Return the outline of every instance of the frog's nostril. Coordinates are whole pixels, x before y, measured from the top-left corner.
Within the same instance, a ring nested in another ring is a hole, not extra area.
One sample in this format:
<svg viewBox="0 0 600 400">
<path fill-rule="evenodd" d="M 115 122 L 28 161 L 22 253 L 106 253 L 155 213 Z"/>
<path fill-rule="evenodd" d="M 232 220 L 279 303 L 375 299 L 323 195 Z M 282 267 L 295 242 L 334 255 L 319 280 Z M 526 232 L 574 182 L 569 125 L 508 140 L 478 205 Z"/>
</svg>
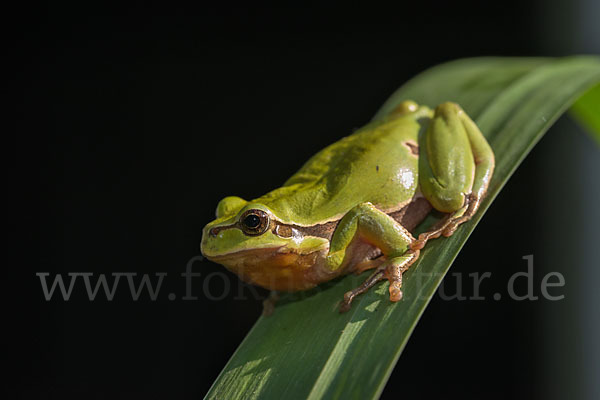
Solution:
<svg viewBox="0 0 600 400">
<path fill-rule="evenodd" d="M 209 230 L 209 232 L 210 236 L 215 237 L 216 237 L 219 231 L 217 228 L 213 228 Z"/>
</svg>

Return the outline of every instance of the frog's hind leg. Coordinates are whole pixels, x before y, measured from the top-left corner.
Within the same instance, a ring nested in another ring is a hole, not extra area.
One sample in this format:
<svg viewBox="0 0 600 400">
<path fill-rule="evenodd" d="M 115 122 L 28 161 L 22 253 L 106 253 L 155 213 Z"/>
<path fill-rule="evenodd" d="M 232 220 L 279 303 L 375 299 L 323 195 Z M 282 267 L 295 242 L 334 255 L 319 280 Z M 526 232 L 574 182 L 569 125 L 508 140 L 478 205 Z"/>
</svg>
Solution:
<svg viewBox="0 0 600 400">
<path fill-rule="evenodd" d="M 449 214 L 430 231 L 421 234 L 418 239 L 410 245 L 410 249 L 417 250 L 423 248 L 429 239 L 437 238 L 442 235 L 446 237 L 451 236 L 459 225 L 467 221 L 475 214 L 485 194 L 494 169 L 494 156 L 492 150 L 477 126 L 457 104 L 448 102 L 438 106 L 426 132 L 419 139 L 420 154 L 419 159 L 419 183 L 423 194 L 436 210 Z"/>
</svg>

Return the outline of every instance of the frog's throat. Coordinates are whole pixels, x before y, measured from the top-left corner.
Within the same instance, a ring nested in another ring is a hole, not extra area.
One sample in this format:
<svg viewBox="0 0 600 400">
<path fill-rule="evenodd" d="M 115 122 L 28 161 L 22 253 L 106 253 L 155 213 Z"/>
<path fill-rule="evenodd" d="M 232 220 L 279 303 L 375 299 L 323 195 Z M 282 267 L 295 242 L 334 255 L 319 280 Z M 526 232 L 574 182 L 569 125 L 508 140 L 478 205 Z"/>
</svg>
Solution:
<svg viewBox="0 0 600 400">
<path fill-rule="evenodd" d="M 328 249 L 314 250 L 303 252 L 298 249 L 288 249 L 283 246 L 277 247 L 243 250 L 232 253 L 207 258 L 224 266 L 246 282 L 272 290 L 285 291 L 295 291 L 308 289 L 325 280 L 319 273 L 319 269 L 313 268 L 324 255 Z"/>
</svg>

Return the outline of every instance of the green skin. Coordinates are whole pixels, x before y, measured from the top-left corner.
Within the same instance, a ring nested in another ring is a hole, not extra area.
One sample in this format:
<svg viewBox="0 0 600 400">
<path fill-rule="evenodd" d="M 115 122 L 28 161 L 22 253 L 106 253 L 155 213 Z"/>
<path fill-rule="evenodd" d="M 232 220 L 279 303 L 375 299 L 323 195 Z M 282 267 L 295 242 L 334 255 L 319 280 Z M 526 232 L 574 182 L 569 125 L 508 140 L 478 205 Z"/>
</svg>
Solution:
<svg viewBox="0 0 600 400">
<path fill-rule="evenodd" d="M 371 123 L 317 153 L 281 187 L 249 202 L 238 197 L 227 197 L 218 203 L 216 219 L 204 228 L 201 249 L 205 257 L 222 264 L 239 275 L 244 280 L 274 290 L 304 290 L 343 274 L 375 268 L 373 275 L 360 287 L 346 294 L 341 309 L 346 311 L 355 296 L 362 293 L 382 279 L 390 280 L 390 300 L 401 300 L 402 273 L 417 259 L 420 250 L 430 238 L 451 235 L 458 225 L 466 221 L 474 214 L 486 192 L 494 167 L 494 155 L 489 145 L 475 124 L 457 104 L 451 103 L 440 104 L 434 111 L 406 100 L 383 120 Z M 433 209 L 447 214 L 437 227 L 415 239 L 401 223 L 396 214 L 423 197 Z"/>
</svg>

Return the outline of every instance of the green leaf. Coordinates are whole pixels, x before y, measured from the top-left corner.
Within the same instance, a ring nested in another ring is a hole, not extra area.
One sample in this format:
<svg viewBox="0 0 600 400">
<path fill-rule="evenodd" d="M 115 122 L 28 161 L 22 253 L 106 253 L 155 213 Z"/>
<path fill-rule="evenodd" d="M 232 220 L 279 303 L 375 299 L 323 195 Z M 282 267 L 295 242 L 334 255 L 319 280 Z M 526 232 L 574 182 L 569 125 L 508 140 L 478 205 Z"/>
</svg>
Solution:
<svg viewBox="0 0 600 400">
<path fill-rule="evenodd" d="M 307 292 L 284 296 L 271 317 L 260 317 L 215 382 L 207 396 L 211 399 L 366 399 L 378 397 L 418 320 L 456 256 L 485 211 L 525 156 L 556 119 L 586 90 L 600 81 L 600 59 L 593 57 L 573 57 L 564 59 L 480 58 L 460 60 L 434 67 L 412 79 L 391 96 L 374 118 L 379 118 L 401 101 L 407 99 L 432 106 L 448 100 L 458 102 L 477 123 L 495 152 L 496 168 L 488 193 L 479 211 L 473 219 L 460 227 L 452 237 L 432 241 L 426 247 L 417 263 L 405 274 L 403 300 L 394 304 L 388 301 L 386 282 L 356 299 L 351 311 L 338 315 L 338 306 L 343 294 L 363 281 L 367 275 L 349 276 Z"/>
<path fill-rule="evenodd" d="M 570 110 L 573 115 L 587 130 L 598 142 L 600 145 L 600 83 L 590 89 L 582 96 L 578 99 Z"/>
</svg>

